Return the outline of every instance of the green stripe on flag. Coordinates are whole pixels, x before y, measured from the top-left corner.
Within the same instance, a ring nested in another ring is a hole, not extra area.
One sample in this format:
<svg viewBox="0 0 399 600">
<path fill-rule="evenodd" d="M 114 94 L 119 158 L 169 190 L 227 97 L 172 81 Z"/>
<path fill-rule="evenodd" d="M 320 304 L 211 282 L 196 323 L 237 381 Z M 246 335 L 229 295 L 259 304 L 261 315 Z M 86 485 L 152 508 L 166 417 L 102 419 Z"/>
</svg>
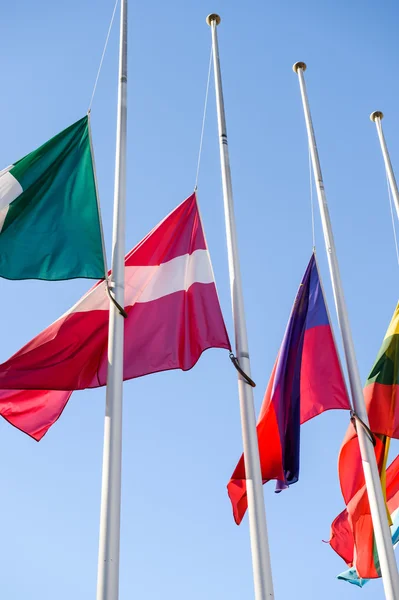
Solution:
<svg viewBox="0 0 399 600">
<path fill-rule="evenodd" d="M 105 271 L 102 236 L 89 134 L 88 116 L 85 116 L 34 151 L 0 173 L 0 276 L 10 279 L 28 279 L 61 280 L 81 277 L 99 279 L 104 277 Z"/>
<path fill-rule="evenodd" d="M 367 380 L 366 385 L 373 383 L 378 383 L 388 385 L 395 385 L 399 384 L 399 334 L 395 334 L 385 339 L 384 340 L 376 361 L 371 371 Z"/>
</svg>

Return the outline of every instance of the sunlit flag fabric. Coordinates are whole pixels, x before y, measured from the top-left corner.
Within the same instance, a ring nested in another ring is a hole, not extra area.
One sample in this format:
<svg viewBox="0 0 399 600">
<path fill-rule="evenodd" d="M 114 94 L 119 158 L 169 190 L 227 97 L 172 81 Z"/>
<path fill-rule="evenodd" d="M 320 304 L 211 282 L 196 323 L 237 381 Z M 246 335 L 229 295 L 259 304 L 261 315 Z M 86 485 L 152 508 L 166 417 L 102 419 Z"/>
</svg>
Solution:
<svg viewBox="0 0 399 600">
<path fill-rule="evenodd" d="M 375 452 L 384 489 L 385 467 L 390 438 L 399 438 L 399 404 L 397 400 L 399 392 L 399 303 L 396 308 L 374 365 L 367 380 L 364 390 L 365 401 L 371 430 L 376 436 Z M 351 424 L 346 433 L 339 455 L 339 472 L 341 488 L 348 513 L 348 526 L 352 534 L 352 552 L 348 555 L 346 550 L 342 552 L 331 543 L 332 547 L 342 556 L 349 566 L 354 565 L 360 578 L 366 579 L 375 578 L 380 576 L 371 519 L 365 516 L 370 512 L 367 496 L 361 493 L 365 483 L 357 435 L 354 428 Z M 332 525 L 333 540 L 338 538 L 334 531 L 340 522 L 340 515 Z"/>
<path fill-rule="evenodd" d="M 181 204 L 143 239 L 125 258 L 125 309 L 124 376 L 125 380 L 156 372 L 174 369 L 189 370 L 194 366 L 203 351 L 211 347 L 230 349 L 230 344 L 221 312 L 211 264 L 198 209 L 196 197 L 195 193 Z M 0 366 L 0 414 L 11 423 L 38 441 L 60 415 L 72 391 L 105 385 L 107 378 L 107 352 L 109 301 L 104 282 L 98 282 L 76 305 L 7 361 Z"/>
<path fill-rule="evenodd" d="M 352 567 L 336 577 L 339 579 L 355 585 L 359 587 L 362 587 L 368 583 L 371 579 L 360 578 L 357 573 L 356 568 Z M 395 550 L 399 543 L 399 509 L 397 509 L 391 514 L 392 522 L 391 530 L 392 540 Z"/>
<path fill-rule="evenodd" d="M 89 129 L 88 116 L 85 116 L 34 151 L 0 172 L 0 277 L 16 280 L 28 279 L 61 280 L 76 278 L 86 278 L 99 279 L 104 277 L 106 272 Z"/>
<path fill-rule="evenodd" d="M 370 509 L 366 488 L 364 483 L 350 501 L 347 507 L 334 521 L 331 528 L 330 545 L 344 560 L 351 568 L 347 571 L 337 577 L 361 587 L 371 579 L 381 576 L 373 531 Z M 387 508 L 392 520 L 391 532 L 393 545 L 397 545 L 399 541 L 399 455 L 386 470 L 386 490 Z M 371 573 L 371 577 L 365 577 L 367 572 Z"/>
<path fill-rule="evenodd" d="M 276 478 L 278 492 L 299 480 L 300 425 L 327 410 L 334 409 L 349 409 L 349 401 L 322 290 L 315 257 L 313 253 L 299 288 L 280 350 L 266 391 L 257 426 L 257 431 L 263 483 Z M 246 485 L 244 460 L 242 456 L 228 484 L 228 493 L 232 504 L 234 517 L 237 524 L 241 522 L 247 508 Z"/>
</svg>

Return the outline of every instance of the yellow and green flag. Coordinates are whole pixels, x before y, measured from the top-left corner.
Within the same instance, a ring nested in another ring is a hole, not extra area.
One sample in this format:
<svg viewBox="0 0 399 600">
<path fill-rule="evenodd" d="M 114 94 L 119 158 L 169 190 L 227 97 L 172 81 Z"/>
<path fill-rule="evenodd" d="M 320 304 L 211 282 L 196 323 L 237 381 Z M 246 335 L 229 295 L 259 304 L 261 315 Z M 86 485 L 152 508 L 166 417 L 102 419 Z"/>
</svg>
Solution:
<svg viewBox="0 0 399 600">
<path fill-rule="evenodd" d="M 339 472 L 341 488 L 347 509 L 333 521 L 332 528 L 331 545 L 350 567 L 355 567 L 358 578 L 369 579 L 381 576 L 369 504 L 366 489 L 356 430 L 350 424 L 340 450 L 339 463 Z M 396 308 L 375 362 L 368 377 L 364 390 L 364 394 L 370 429 L 375 438 L 375 453 L 380 475 L 383 492 L 387 501 L 387 461 L 390 442 L 390 438 L 399 438 L 399 303 Z M 387 507 L 388 521 L 392 524 L 390 512 Z"/>
<path fill-rule="evenodd" d="M 399 303 L 398 303 L 374 365 L 370 373 L 364 390 L 366 403 L 368 406 L 368 411 L 370 426 L 373 432 L 382 434 L 392 438 L 399 438 L 399 403 L 396 402 L 399 397 Z"/>
</svg>

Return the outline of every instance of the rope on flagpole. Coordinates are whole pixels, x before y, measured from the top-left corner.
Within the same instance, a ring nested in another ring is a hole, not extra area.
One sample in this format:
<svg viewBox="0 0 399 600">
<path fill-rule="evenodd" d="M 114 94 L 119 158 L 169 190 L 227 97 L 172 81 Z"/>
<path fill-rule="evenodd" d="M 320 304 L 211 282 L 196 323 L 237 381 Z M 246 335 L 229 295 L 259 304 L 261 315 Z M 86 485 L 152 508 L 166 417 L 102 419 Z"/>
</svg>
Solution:
<svg viewBox="0 0 399 600">
<path fill-rule="evenodd" d="M 206 118 L 208 99 L 211 71 L 212 67 L 213 47 L 211 46 L 207 81 L 205 98 L 203 115 L 202 122 L 200 141 L 198 157 L 196 174 L 194 191 L 196 191 L 198 186 L 198 181 L 201 161 L 202 149 L 203 144 L 204 130 Z"/>
<path fill-rule="evenodd" d="M 230 352 L 229 357 L 232 363 L 236 369 L 247 383 L 252 387 L 256 387 L 256 385 L 254 381 L 249 377 L 241 367 L 239 363 L 238 358 L 232 353 L 234 352 Z"/>
<path fill-rule="evenodd" d="M 395 221 L 393 209 L 393 201 L 389 183 L 388 175 L 386 172 L 386 179 L 387 183 L 388 195 L 390 205 L 390 209 L 392 222 L 393 233 L 395 245 L 396 253 L 398 264 L 399 266 L 399 252 L 398 243 L 395 225 Z"/>
<path fill-rule="evenodd" d="M 108 278 L 106 280 L 106 288 L 108 295 L 110 299 L 116 307 L 121 315 L 125 318 L 129 317 L 127 313 L 124 309 L 117 301 L 116 299 L 112 293 L 112 285 Z"/>
<path fill-rule="evenodd" d="M 313 250 L 314 252 L 316 247 L 315 234 L 315 223 L 314 210 L 313 187 L 312 169 L 311 156 L 311 150 L 310 145 L 308 145 L 309 173 L 310 196 L 311 217 L 312 237 L 312 242 Z"/>
<path fill-rule="evenodd" d="M 360 424 L 365 431 L 367 436 L 368 436 L 374 447 L 376 446 L 376 438 L 374 434 L 368 426 L 358 415 L 354 410 L 350 410 L 350 420 L 357 434 L 357 424 Z"/>
<path fill-rule="evenodd" d="M 116 0 L 108 30 L 100 62 L 95 81 L 90 102 L 89 105 L 88 112 L 90 112 L 95 94 L 104 59 L 107 48 L 110 35 L 115 15 L 119 0 Z"/>
</svg>

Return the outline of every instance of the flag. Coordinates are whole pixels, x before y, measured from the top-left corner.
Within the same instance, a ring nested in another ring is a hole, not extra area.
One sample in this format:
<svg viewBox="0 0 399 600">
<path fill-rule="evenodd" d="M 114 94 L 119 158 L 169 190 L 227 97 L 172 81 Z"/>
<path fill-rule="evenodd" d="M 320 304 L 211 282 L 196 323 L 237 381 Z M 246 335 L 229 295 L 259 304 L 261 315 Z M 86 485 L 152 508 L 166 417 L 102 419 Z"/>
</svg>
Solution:
<svg viewBox="0 0 399 600">
<path fill-rule="evenodd" d="M 343 579 L 361 587 L 370 579 L 381 576 L 373 531 L 370 509 L 365 483 L 351 500 L 346 508 L 334 521 L 331 528 L 330 545 L 343 559 L 351 568 L 337 577 Z M 399 541 L 399 455 L 386 470 L 386 490 L 387 508 L 392 520 L 391 532 L 393 545 L 397 545 Z M 371 577 L 365 577 L 368 568 Z"/>
<path fill-rule="evenodd" d="M 230 344 L 221 312 L 210 259 L 201 222 L 195 193 L 181 204 L 143 239 L 125 258 L 125 310 L 128 316 L 124 321 L 124 380 L 172 369 L 190 370 L 195 364 L 204 350 L 212 347 L 230 349 Z M 0 366 L 0 414 L 12 424 L 38 441 L 61 414 L 73 390 L 103 386 L 107 382 L 109 299 L 106 292 L 106 282 L 98 283 L 71 309 Z"/>
<path fill-rule="evenodd" d="M 30 279 L 61 280 L 76 278 L 103 279 L 106 270 L 91 148 L 88 117 L 85 116 L 37 149 L 0 172 L 0 276 L 12 280 Z"/>
<path fill-rule="evenodd" d="M 370 373 L 364 390 L 366 403 L 368 410 L 370 425 L 373 432 L 393 438 L 399 438 L 399 402 L 396 401 L 399 397 L 399 303 L 398 303 L 378 354 L 377 359 Z"/>
<path fill-rule="evenodd" d="M 313 253 L 299 288 L 280 350 L 266 391 L 257 426 L 257 431 L 263 484 L 272 478 L 277 480 L 277 492 L 298 481 L 299 471 L 300 424 L 301 424 L 329 409 L 350 409 L 349 401 L 322 290 L 315 257 Z M 242 456 L 228 484 L 228 492 L 233 508 L 234 519 L 238 525 L 241 521 L 247 508 L 246 483 L 244 460 Z"/>
<path fill-rule="evenodd" d="M 399 438 L 399 405 L 397 401 L 399 386 L 399 304 L 398 304 L 375 362 L 368 377 L 364 390 L 365 402 L 371 430 L 376 438 L 375 454 L 384 490 L 385 468 L 390 438 Z M 338 467 L 342 494 L 347 507 L 349 528 L 352 534 L 352 556 L 342 555 L 330 541 L 333 548 L 342 556 L 350 567 L 353 563 L 360 577 L 366 579 L 379 577 L 380 575 L 371 518 L 366 517 L 370 511 L 367 495 L 362 493 L 365 482 L 357 434 L 352 424 L 348 428 L 340 451 Z"/>
<path fill-rule="evenodd" d="M 358 586 L 358 587 L 362 587 L 370 581 L 369 579 L 360 578 L 357 573 L 356 568 L 352 567 L 337 576 L 337 579 L 339 579 Z M 399 543 L 399 509 L 397 509 L 391 515 L 392 523 L 391 530 L 392 540 L 395 550 Z"/>
</svg>

